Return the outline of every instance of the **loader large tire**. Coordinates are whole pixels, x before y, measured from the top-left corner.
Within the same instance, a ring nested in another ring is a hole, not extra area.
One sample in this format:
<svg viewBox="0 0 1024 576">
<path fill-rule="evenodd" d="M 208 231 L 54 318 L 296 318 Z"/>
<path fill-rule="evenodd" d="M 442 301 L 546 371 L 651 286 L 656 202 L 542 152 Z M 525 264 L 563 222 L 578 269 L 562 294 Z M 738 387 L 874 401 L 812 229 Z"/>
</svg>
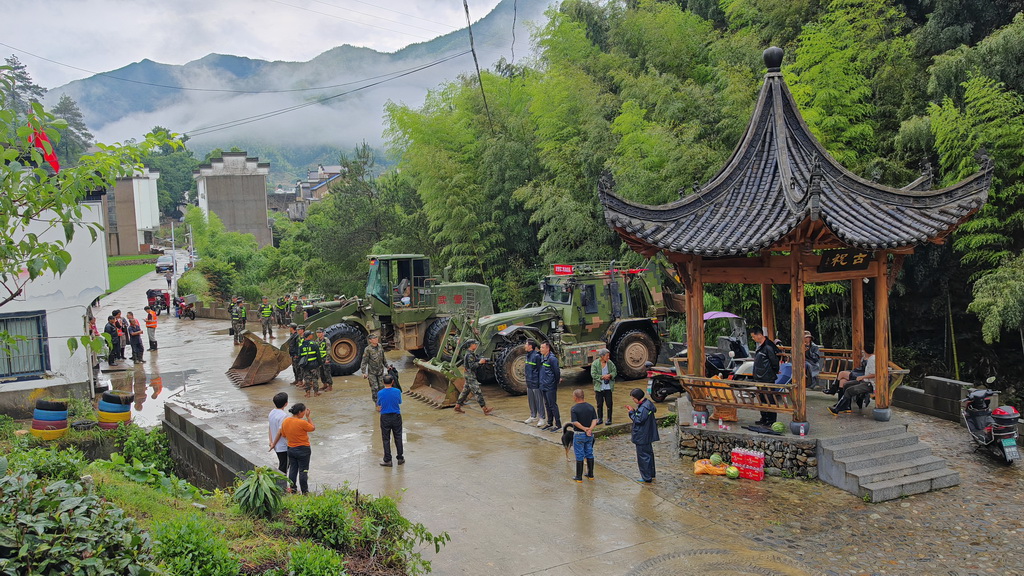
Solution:
<svg viewBox="0 0 1024 576">
<path fill-rule="evenodd" d="M 497 382 L 502 389 L 513 395 L 523 395 L 527 393 L 527 389 L 525 377 L 526 357 L 525 344 L 519 344 L 505 349 L 498 357 L 495 368 L 495 374 Z"/>
<path fill-rule="evenodd" d="M 657 350 L 651 337 L 646 333 L 639 330 L 634 330 L 624 334 L 615 343 L 613 352 L 614 360 L 619 376 L 626 380 L 633 380 L 644 378 L 647 372 L 646 362 L 657 362 Z"/>
<path fill-rule="evenodd" d="M 449 332 L 450 318 L 445 317 L 434 320 L 428 328 L 425 334 L 424 348 L 429 359 L 435 358 L 439 350 L 444 346 Z M 452 354 L 452 350 L 446 350 L 441 359 L 445 361 L 451 360 Z"/>
<path fill-rule="evenodd" d="M 343 376 L 351 374 L 358 370 L 362 361 L 363 353 L 367 345 L 367 338 L 363 331 L 356 327 L 345 323 L 340 323 L 328 327 L 325 331 L 324 338 L 330 342 L 329 351 L 331 358 L 331 376 Z"/>
</svg>

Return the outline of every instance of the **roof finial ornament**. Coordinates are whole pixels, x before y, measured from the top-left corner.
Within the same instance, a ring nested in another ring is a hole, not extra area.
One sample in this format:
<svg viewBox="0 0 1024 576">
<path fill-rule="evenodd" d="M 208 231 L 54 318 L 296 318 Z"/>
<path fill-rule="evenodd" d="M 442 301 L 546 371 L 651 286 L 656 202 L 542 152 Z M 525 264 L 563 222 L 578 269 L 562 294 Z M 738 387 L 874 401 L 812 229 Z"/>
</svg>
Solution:
<svg viewBox="0 0 1024 576">
<path fill-rule="evenodd" d="M 768 72 L 779 72 L 782 64 L 784 52 L 780 47 L 772 46 L 763 51 L 763 59 Z"/>
</svg>

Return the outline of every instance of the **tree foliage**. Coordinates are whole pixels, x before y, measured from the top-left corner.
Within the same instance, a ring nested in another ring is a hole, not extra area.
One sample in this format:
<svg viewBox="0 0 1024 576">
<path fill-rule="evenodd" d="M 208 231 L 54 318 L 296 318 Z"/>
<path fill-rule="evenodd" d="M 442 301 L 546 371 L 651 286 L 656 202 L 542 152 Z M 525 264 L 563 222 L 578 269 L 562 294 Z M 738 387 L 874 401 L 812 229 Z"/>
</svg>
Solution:
<svg viewBox="0 0 1024 576">
<path fill-rule="evenodd" d="M 67 126 L 63 129 L 58 129 L 60 136 L 60 143 L 55 147 L 62 166 L 72 166 L 77 163 L 79 158 L 88 148 L 91 143 L 93 136 L 86 126 L 83 115 L 76 102 L 66 94 L 62 94 L 56 106 L 50 111 L 55 117 L 64 121 Z"/>
<path fill-rule="evenodd" d="M 981 278 L 975 284 L 973 290 L 974 299 L 967 309 L 978 315 L 982 322 L 982 335 L 986 343 L 998 342 L 1004 330 L 1016 330 L 1021 337 L 1021 345 L 1024 350 L 1024 284 L 1021 280 L 1024 275 L 1024 255 L 1017 255 L 1006 260 L 1003 264 Z"/>
</svg>

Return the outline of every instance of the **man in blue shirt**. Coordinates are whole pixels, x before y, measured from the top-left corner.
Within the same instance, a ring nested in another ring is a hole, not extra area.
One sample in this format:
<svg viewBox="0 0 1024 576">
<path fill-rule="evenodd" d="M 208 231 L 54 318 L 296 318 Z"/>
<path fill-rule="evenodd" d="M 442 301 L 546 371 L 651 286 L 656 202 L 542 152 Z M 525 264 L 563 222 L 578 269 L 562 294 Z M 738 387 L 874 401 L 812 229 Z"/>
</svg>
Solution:
<svg viewBox="0 0 1024 576">
<path fill-rule="evenodd" d="M 377 393 L 377 409 L 380 414 L 380 425 L 384 451 L 384 456 L 379 465 L 392 468 L 391 437 L 394 433 L 397 464 L 401 465 L 405 463 L 403 450 L 402 431 L 403 424 L 400 409 L 400 405 L 402 401 L 401 392 L 393 387 L 394 379 L 390 374 L 385 374 L 382 379 L 383 388 Z"/>
</svg>

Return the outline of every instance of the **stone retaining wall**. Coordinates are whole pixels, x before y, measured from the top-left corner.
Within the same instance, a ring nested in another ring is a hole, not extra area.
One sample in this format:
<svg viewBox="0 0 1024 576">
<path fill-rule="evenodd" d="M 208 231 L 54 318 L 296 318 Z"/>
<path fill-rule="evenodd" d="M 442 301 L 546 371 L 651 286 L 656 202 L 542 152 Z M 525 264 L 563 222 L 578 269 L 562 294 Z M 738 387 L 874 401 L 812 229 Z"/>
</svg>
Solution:
<svg viewBox="0 0 1024 576">
<path fill-rule="evenodd" d="M 680 457 L 689 457 L 694 460 L 708 458 L 712 454 L 717 452 L 728 462 L 732 448 L 743 448 L 760 451 L 765 454 L 765 474 L 779 476 L 785 475 L 815 479 L 818 475 L 816 451 L 817 441 L 795 437 L 779 437 L 760 434 L 738 433 L 713 429 L 695 428 L 688 423 L 677 426 L 678 448 Z"/>
<path fill-rule="evenodd" d="M 214 429 L 204 421 L 194 417 L 185 409 L 170 402 L 166 402 L 162 429 L 169 438 L 171 455 L 177 466 L 176 473 L 195 485 L 207 489 L 224 488 L 233 485 L 237 476 L 262 465 L 243 448 Z"/>
</svg>

